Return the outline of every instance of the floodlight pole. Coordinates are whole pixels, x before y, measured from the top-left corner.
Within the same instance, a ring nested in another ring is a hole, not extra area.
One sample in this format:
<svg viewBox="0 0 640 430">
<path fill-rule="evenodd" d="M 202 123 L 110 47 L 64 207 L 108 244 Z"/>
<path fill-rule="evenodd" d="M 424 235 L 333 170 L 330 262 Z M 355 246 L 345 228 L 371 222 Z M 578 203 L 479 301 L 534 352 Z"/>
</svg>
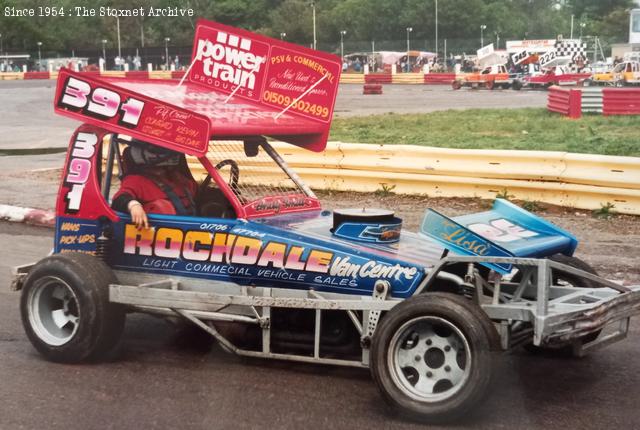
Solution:
<svg viewBox="0 0 640 430">
<path fill-rule="evenodd" d="M 480 26 L 481 34 L 481 47 L 479 48 L 483 48 L 484 47 L 483 32 L 487 27 L 485 26 L 487 25 L 482 25 Z"/>
<path fill-rule="evenodd" d="M 166 70 L 169 70 L 169 64 L 168 47 L 168 43 L 170 40 L 170 38 L 169 37 L 165 37 L 165 52 L 166 66 Z"/>
<path fill-rule="evenodd" d="M 118 57 L 121 57 L 121 46 L 120 31 L 119 18 L 120 17 L 116 16 L 117 28 L 117 32 L 118 50 Z"/>
<path fill-rule="evenodd" d="M 438 2 L 439 1 L 435 0 L 435 46 L 436 60 L 438 56 L 438 46 L 439 48 L 438 39 Z"/>
<path fill-rule="evenodd" d="M 106 39 L 102 39 L 102 49 L 103 59 L 105 62 L 105 67 L 106 65 L 106 53 L 105 46 L 108 41 Z M 105 68 L 106 70 L 106 67 Z"/>
<path fill-rule="evenodd" d="M 347 32 L 345 30 L 341 30 L 343 31 L 340 31 L 341 43 L 341 60 L 343 64 L 344 62 L 344 34 L 345 36 Z"/>
<path fill-rule="evenodd" d="M 313 26 L 313 49 L 317 49 L 316 25 L 316 12 L 315 1 L 311 1 L 312 12 Z"/>
</svg>

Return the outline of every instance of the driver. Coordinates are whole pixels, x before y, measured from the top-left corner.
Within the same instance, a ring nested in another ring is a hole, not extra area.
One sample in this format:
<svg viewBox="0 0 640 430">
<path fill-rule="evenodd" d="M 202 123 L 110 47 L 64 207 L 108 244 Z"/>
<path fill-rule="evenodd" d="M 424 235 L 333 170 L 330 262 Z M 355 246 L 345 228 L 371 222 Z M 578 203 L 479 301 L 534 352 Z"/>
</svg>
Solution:
<svg viewBox="0 0 640 430">
<path fill-rule="evenodd" d="M 184 156 L 180 153 L 141 142 L 133 142 L 123 152 L 123 165 L 125 174 L 119 190 L 114 196 L 112 206 L 115 210 L 130 213 L 133 223 L 139 228 L 149 228 L 147 213 L 152 213 L 172 215 L 195 216 L 196 212 L 195 197 L 198 187 L 196 182 L 189 171 Z"/>
</svg>

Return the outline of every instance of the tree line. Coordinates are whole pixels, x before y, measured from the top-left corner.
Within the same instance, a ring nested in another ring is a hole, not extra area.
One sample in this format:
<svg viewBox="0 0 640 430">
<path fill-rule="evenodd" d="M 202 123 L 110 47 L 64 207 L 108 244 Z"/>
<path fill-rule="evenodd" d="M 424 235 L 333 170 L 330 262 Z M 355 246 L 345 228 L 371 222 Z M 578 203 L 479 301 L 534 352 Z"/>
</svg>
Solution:
<svg viewBox="0 0 640 430">
<path fill-rule="evenodd" d="M 119 17 L 122 47 L 163 46 L 168 36 L 173 46 L 186 46 L 191 45 L 196 19 L 202 17 L 308 46 L 313 42 L 312 13 L 315 8 L 318 48 L 335 51 L 339 50 L 340 32 L 347 31 L 344 36 L 347 43 L 406 39 L 407 27 L 412 27 L 411 38 L 415 40 L 433 40 L 435 36 L 435 21 L 436 1 L 438 5 L 438 28 L 439 38 L 479 40 L 482 25 L 486 40 L 494 40 L 497 34 L 501 40 L 554 38 L 559 34 L 569 38 L 572 15 L 574 23 L 574 34 L 597 35 L 609 43 L 625 42 L 628 38 L 629 10 L 634 7 L 634 0 L 317 0 L 135 0 L 99 0 L 91 3 L 92 8 L 109 7 L 124 9 L 158 7 L 188 7 L 194 10 L 194 17 Z M 39 17 L 9 17 L 2 14 L 0 18 L 0 39 L 5 51 L 19 51 L 34 52 L 41 41 L 45 50 L 100 49 L 102 40 L 108 40 L 108 47 L 114 47 L 116 42 L 116 18 L 111 16 L 79 17 L 75 16 Z M 0 0 L 0 9 L 9 6 L 34 9 L 42 5 L 41 0 Z M 77 0 L 58 0 L 49 4 L 67 10 L 77 6 Z"/>
</svg>

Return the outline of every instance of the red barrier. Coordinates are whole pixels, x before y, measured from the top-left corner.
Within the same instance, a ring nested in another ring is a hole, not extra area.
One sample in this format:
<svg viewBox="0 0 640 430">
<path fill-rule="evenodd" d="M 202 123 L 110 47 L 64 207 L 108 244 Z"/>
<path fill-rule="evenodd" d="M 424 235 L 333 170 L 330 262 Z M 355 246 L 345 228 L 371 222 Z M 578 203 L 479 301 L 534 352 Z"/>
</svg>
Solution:
<svg viewBox="0 0 640 430">
<path fill-rule="evenodd" d="M 25 72 L 24 75 L 23 79 L 27 80 L 38 79 L 48 79 L 50 78 L 50 74 L 47 70 L 47 72 Z"/>
<path fill-rule="evenodd" d="M 452 73 L 430 73 L 424 75 L 424 84 L 443 84 L 450 85 L 455 79 L 456 74 Z"/>
<path fill-rule="evenodd" d="M 582 108 L 582 95 L 580 90 L 574 89 L 566 89 L 556 86 L 552 86 L 548 92 L 548 99 L 547 108 L 549 111 L 556 112 L 574 119 L 581 118 Z"/>
<path fill-rule="evenodd" d="M 603 115 L 640 115 L 640 89 L 630 89 L 609 88 L 607 89 L 603 89 Z"/>
<path fill-rule="evenodd" d="M 129 71 L 125 72 L 125 78 L 142 79 L 148 79 L 150 78 L 149 73 L 148 71 Z"/>
<path fill-rule="evenodd" d="M 363 94 L 366 95 L 378 94 L 382 94 L 382 84 L 364 84 L 363 89 Z"/>
<path fill-rule="evenodd" d="M 171 78 L 174 79 L 183 79 L 181 78 L 185 75 L 185 71 L 172 71 L 171 74 Z"/>
<path fill-rule="evenodd" d="M 365 77 L 365 83 L 369 84 L 380 83 L 380 84 L 385 83 L 392 83 L 392 74 L 390 73 L 372 73 L 370 74 L 366 74 Z"/>
</svg>

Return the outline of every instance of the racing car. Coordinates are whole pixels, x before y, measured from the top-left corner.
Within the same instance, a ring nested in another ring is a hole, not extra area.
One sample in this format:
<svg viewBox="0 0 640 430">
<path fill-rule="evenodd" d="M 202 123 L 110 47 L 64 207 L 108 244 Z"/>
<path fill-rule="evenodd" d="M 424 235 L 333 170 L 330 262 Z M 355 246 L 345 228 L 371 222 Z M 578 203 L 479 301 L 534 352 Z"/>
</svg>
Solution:
<svg viewBox="0 0 640 430">
<path fill-rule="evenodd" d="M 593 77 L 584 83 L 587 85 L 619 86 L 617 87 L 636 85 L 640 84 L 640 62 L 636 61 L 626 61 L 616 65 L 609 73 L 597 73 L 593 75 Z"/>
<path fill-rule="evenodd" d="M 325 148 L 342 64 L 337 57 L 201 19 L 197 25 L 192 62 L 183 82 L 92 77 L 64 69 L 59 72 L 54 104 L 57 113 L 83 122 L 71 137 L 57 197 L 54 248 L 51 256 L 15 268 L 11 288 L 21 291 L 20 308 L 25 331 L 33 346 L 48 360 L 67 364 L 103 359 L 118 350 L 127 313 L 142 312 L 183 320 L 211 334 L 225 350 L 242 356 L 367 368 L 389 406 L 425 422 L 458 419 L 488 396 L 495 363 L 493 355 L 525 345 L 540 348 L 570 347 L 578 356 L 627 336 L 630 317 L 640 312 L 640 287 L 625 287 L 597 276 L 591 267 L 573 255 L 579 243 L 573 235 L 507 201 L 498 199 L 491 210 L 452 218 L 429 208 L 418 232 L 407 231 L 393 211 L 367 208 L 326 211 L 310 188 L 289 167 L 267 138 L 280 140 L 318 153 Z M 137 228 L 129 214 L 112 209 L 114 191 L 132 170 L 126 155 L 134 140 L 186 156 L 180 168 L 200 182 L 195 216 L 149 214 L 149 228 Z"/>
<path fill-rule="evenodd" d="M 453 81 L 452 86 L 453 90 L 458 90 L 464 87 L 493 89 L 497 87 L 501 87 L 507 90 L 510 86 L 509 74 L 505 65 L 492 65 L 486 67 L 479 72 L 465 74 L 460 78 Z"/>
<path fill-rule="evenodd" d="M 590 78 L 592 74 L 586 73 L 570 73 L 565 66 L 556 66 L 554 67 L 548 68 L 539 74 L 525 76 L 521 79 L 517 79 L 513 81 L 512 86 L 513 90 L 519 90 L 523 88 L 547 88 L 554 85 L 565 86 L 582 86 L 586 80 Z"/>
</svg>

